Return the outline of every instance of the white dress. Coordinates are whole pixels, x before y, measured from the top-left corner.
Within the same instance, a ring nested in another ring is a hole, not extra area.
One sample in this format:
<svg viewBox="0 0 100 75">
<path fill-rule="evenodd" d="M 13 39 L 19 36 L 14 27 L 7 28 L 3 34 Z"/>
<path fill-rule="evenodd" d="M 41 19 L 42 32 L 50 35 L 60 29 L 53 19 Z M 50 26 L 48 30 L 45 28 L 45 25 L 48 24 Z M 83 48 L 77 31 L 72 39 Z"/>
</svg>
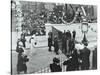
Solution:
<svg viewBox="0 0 100 75">
<path fill-rule="evenodd" d="M 36 48 L 34 47 L 35 43 L 35 40 L 33 39 L 31 39 L 31 42 L 30 53 L 31 56 L 36 54 Z"/>
</svg>

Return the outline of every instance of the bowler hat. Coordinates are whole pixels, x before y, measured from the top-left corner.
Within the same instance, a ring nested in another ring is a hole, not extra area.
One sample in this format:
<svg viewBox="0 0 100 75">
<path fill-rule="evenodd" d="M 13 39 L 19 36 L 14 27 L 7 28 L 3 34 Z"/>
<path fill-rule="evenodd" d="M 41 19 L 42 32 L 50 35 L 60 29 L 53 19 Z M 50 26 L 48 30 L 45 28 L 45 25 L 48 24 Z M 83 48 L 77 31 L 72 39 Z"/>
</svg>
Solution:
<svg viewBox="0 0 100 75">
<path fill-rule="evenodd" d="M 60 61 L 58 58 L 54 57 L 53 60 L 53 62 L 59 63 Z"/>
</svg>

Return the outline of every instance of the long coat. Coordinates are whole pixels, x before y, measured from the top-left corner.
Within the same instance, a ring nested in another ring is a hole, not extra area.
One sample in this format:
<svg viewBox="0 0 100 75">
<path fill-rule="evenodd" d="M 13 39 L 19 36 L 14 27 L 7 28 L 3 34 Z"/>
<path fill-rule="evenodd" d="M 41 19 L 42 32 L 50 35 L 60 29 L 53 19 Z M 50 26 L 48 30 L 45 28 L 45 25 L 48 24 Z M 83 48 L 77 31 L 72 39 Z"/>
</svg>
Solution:
<svg viewBox="0 0 100 75">
<path fill-rule="evenodd" d="M 80 59 L 82 60 L 81 67 L 82 70 L 88 70 L 90 66 L 90 59 L 89 61 L 90 55 L 90 50 L 89 49 L 85 47 L 85 48 L 81 50 L 80 55 Z"/>
<path fill-rule="evenodd" d="M 62 37 L 62 49 L 66 49 L 66 34 L 64 33 Z"/>
<path fill-rule="evenodd" d="M 27 63 L 29 60 L 26 55 L 24 55 L 21 53 L 19 53 L 18 56 L 17 69 L 18 72 L 25 71 L 27 71 L 26 61 Z"/>
<path fill-rule="evenodd" d="M 50 63 L 50 68 L 51 72 L 61 72 L 62 70 L 61 66 L 54 63 L 52 63 L 51 65 Z"/>
<path fill-rule="evenodd" d="M 75 39 L 76 33 L 76 31 L 71 32 L 73 33 L 73 39 Z"/>
<path fill-rule="evenodd" d="M 93 61 L 92 59 L 93 64 L 93 68 L 96 69 L 97 69 L 97 48 L 95 48 L 95 50 L 93 52 Z"/>
<path fill-rule="evenodd" d="M 55 50 L 53 51 L 58 52 L 59 48 L 58 41 L 56 38 L 54 41 L 54 46 Z"/>
<path fill-rule="evenodd" d="M 75 69 L 75 65 L 77 64 L 74 64 L 74 60 L 72 58 L 66 61 L 63 61 L 65 62 L 62 64 L 67 66 L 66 71 L 74 71 Z"/>
<path fill-rule="evenodd" d="M 64 63 L 62 64 L 67 66 L 66 71 L 74 71 L 79 69 L 78 54 L 75 52 L 72 54 L 72 58 L 70 58 L 69 60 L 62 62 Z"/>
<path fill-rule="evenodd" d="M 48 40 L 48 47 L 52 46 L 52 38 L 49 37 Z"/>
<path fill-rule="evenodd" d="M 75 44 L 73 40 L 69 40 L 69 45 L 68 43 L 69 49 L 69 50 L 71 53 L 73 49 L 74 51 L 75 45 Z"/>
<path fill-rule="evenodd" d="M 18 60 L 17 67 L 17 71 L 19 71 L 19 72 L 27 70 L 27 67 L 25 63 L 24 64 L 24 60 L 22 54 L 18 54 Z"/>
</svg>

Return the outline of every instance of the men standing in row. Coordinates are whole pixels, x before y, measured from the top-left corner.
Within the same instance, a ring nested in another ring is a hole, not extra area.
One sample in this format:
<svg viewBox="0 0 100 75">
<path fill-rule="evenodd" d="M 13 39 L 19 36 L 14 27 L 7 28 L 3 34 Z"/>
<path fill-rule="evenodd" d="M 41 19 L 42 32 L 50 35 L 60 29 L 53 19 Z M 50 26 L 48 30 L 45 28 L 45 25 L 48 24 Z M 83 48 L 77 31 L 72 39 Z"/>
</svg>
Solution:
<svg viewBox="0 0 100 75">
<path fill-rule="evenodd" d="M 73 30 L 71 35 L 71 32 L 68 30 L 67 29 L 66 35 L 67 39 L 75 39 L 76 35 L 76 31 L 74 30 Z M 65 33 L 65 30 L 64 31 Z"/>
<path fill-rule="evenodd" d="M 66 54 L 70 53 L 70 50 L 71 52 L 74 46 L 74 41 L 72 40 L 71 33 L 69 30 L 66 32 L 65 33 L 65 29 L 62 37 L 62 52 Z M 75 35 L 74 34 L 74 36 L 75 36 Z"/>
<path fill-rule="evenodd" d="M 67 40 L 71 39 L 71 34 L 69 30 L 67 30 L 66 34 L 66 38 Z"/>
</svg>

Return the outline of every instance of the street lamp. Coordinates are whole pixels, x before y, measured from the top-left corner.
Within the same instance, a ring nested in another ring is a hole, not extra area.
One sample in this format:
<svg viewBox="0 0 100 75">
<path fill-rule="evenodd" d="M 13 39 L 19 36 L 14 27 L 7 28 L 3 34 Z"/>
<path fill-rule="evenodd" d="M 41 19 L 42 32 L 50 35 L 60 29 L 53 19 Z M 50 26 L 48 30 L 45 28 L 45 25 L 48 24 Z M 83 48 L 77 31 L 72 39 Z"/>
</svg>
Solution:
<svg viewBox="0 0 100 75">
<path fill-rule="evenodd" d="M 88 41 L 86 37 L 86 33 L 88 32 L 88 23 L 87 22 L 83 22 L 81 26 L 81 30 L 83 34 L 84 32 L 84 36 L 82 42 L 85 46 L 88 42 Z"/>
</svg>

